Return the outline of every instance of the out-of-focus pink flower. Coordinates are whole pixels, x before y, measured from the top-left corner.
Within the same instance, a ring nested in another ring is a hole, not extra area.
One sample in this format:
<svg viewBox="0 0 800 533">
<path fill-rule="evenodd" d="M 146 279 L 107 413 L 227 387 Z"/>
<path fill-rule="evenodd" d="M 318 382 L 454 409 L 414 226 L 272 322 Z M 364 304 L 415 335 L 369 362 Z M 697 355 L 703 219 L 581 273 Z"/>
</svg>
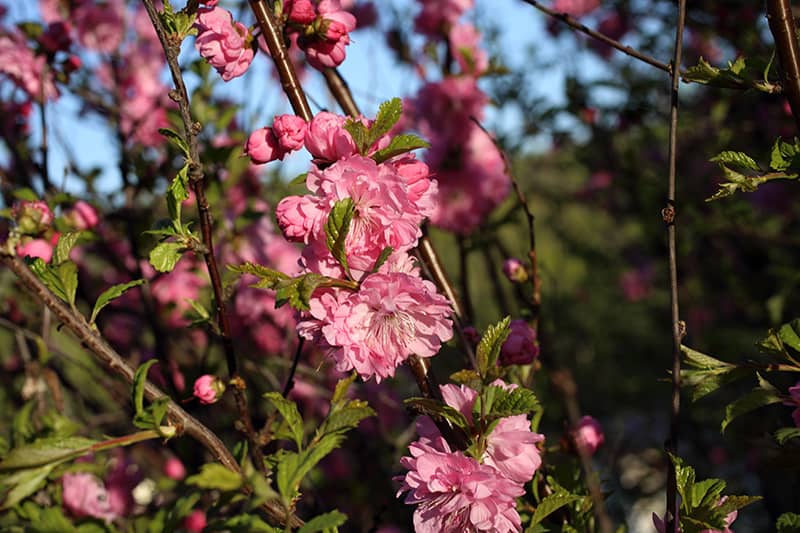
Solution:
<svg viewBox="0 0 800 533">
<path fill-rule="evenodd" d="M 207 524 L 207 520 L 205 512 L 199 509 L 195 509 L 183 520 L 183 527 L 191 533 L 201 533 Z"/>
<path fill-rule="evenodd" d="M 0 35 L 0 73 L 11 79 L 14 83 L 26 92 L 32 100 L 42 101 L 42 95 L 45 101 L 58 99 L 59 94 L 54 82 L 52 69 L 46 67 L 47 59 L 41 55 L 35 55 L 33 51 L 28 45 L 24 36 L 19 31 L 12 34 Z"/>
<path fill-rule="evenodd" d="M 118 517 L 112 510 L 109 501 L 109 495 L 102 481 L 90 473 L 67 473 L 62 478 L 62 494 L 63 504 L 66 510 L 76 517 L 82 517 L 87 516 L 104 520 L 109 522 Z"/>
<path fill-rule="evenodd" d="M 305 147 L 317 161 L 324 162 L 332 162 L 356 153 L 356 146 L 350 134 L 343 128 L 346 118 L 329 112 L 319 112 L 308 125 L 305 137 Z"/>
<path fill-rule="evenodd" d="M 287 152 L 299 150 L 303 147 L 307 126 L 306 121 L 300 117 L 293 115 L 281 115 L 274 118 L 272 127 L 273 133 L 282 149 Z"/>
<path fill-rule="evenodd" d="M 41 258 L 43 261 L 48 262 L 52 259 L 53 253 L 53 245 L 48 241 L 44 239 L 31 239 L 17 246 L 17 255 L 20 257 L 24 257 L 28 256 L 36 258 Z"/>
<path fill-rule="evenodd" d="M 528 280 L 528 272 L 526 267 L 522 262 L 522 261 L 516 258 L 509 258 L 504 261 L 502 271 L 508 280 L 514 283 L 522 283 Z"/>
<path fill-rule="evenodd" d="M 356 17 L 357 23 L 357 29 L 363 29 L 375 25 L 378 19 L 378 11 L 373 1 L 367 1 L 365 2 L 360 2 L 348 10 Z"/>
<path fill-rule="evenodd" d="M 214 376 L 206 374 L 201 376 L 195 381 L 193 389 L 193 394 L 202 404 L 211 404 L 216 403 L 224 392 L 225 386 L 223 382 Z"/>
<path fill-rule="evenodd" d="M 578 17 L 586 15 L 597 9 L 600 5 L 600 0 L 554 0 L 552 6 L 552 10 L 561 13 L 565 13 L 575 17 Z"/>
<path fill-rule="evenodd" d="M 66 215 L 67 219 L 71 221 L 75 228 L 81 230 L 87 230 L 96 226 L 99 221 L 99 217 L 94 207 L 81 199 L 75 203 L 70 211 Z"/>
<path fill-rule="evenodd" d="M 454 24 L 461 16 L 464 12 L 472 7 L 474 2 L 473 0 L 425 0 L 422 2 L 422 11 L 415 17 L 415 29 L 422 34 L 432 37 L 437 37 L 446 33 L 450 26 Z"/>
<path fill-rule="evenodd" d="M 599 447 L 604 443 L 605 438 L 602 428 L 597 420 L 590 416 L 583 416 L 579 422 L 577 427 L 573 430 L 573 437 L 577 445 L 587 451 L 589 455 L 594 455 Z"/>
<path fill-rule="evenodd" d="M 54 21 L 48 25 L 44 32 L 38 39 L 41 44 L 48 52 L 53 53 L 60 51 L 68 51 L 72 42 L 70 35 L 70 25 L 65 21 Z"/>
<path fill-rule="evenodd" d="M 652 273 L 648 267 L 643 267 L 625 271 L 620 276 L 619 281 L 619 285 L 623 292 L 625 299 L 630 302 L 637 302 L 643 300 L 650 294 L 652 281 Z"/>
<path fill-rule="evenodd" d="M 14 204 L 11 214 L 17 225 L 18 230 L 22 233 L 27 234 L 38 234 L 49 228 L 53 221 L 53 214 L 46 202 L 39 200 L 34 201 L 22 201 Z"/>
<path fill-rule="evenodd" d="M 255 131 L 249 136 L 244 148 L 244 154 L 250 157 L 254 164 L 264 164 L 276 160 L 281 160 L 286 156 L 286 151 L 280 144 L 272 128 L 268 127 L 264 127 Z"/>
<path fill-rule="evenodd" d="M 480 34 L 472 24 L 459 24 L 452 28 L 448 35 L 450 45 L 453 55 L 458 63 L 462 73 L 479 76 L 487 70 L 489 65 L 488 59 L 488 55 L 484 49 L 480 47 Z"/>
<path fill-rule="evenodd" d="M 134 506 L 133 489 L 143 478 L 142 472 L 138 466 L 127 458 L 125 452 L 120 448 L 114 449 L 113 467 L 107 475 L 105 479 L 105 483 L 108 494 L 109 507 L 114 514 L 118 516 L 124 516 L 129 514 L 132 510 Z"/>
<path fill-rule="evenodd" d="M 181 460 L 171 455 L 164 464 L 163 471 L 166 476 L 174 480 L 179 481 L 186 477 L 186 469 Z"/>
<path fill-rule="evenodd" d="M 125 4 L 123 0 L 111 0 L 102 4 L 98 4 L 92 1 L 79 3 L 71 15 L 71 20 L 75 21 L 78 38 L 82 45 L 94 51 L 109 54 L 117 50 L 121 43 L 124 35 Z"/>
<path fill-rule="evenodd" d="M 481 464 L 460 452 L 451 450 L 443 438 L 428 439 L 424 437 L 408 446 L 411 456 L 403 457 L 400 462 L 408 471 L 406 475 L 398 478 L 403 482 L 397 496 L 406 491 L 405 503 L 417 506 L 413 516 L 415 531 L 419 533 L 434 533 L 462 531 L 489 531 L 498 533 L 521 532 L 521 520 L 515 508 L 517 498 L 525 492 L 523 487 L 506 477 L 501 472 L 490 466 Z"/>
<path fill-rule="evenodd" d="M 182 315 L 192 307 L 189 300 L 197 300 L 201 289 L 207 285 L 207 280 L 200 276 L 195 267 L 195 263 L 187 257 L 180 260 L 171 272 L 161 275 L 152 281 L 151 288 L 151 293 L 163 311 L 170 326 L 179 327 L 187 325 L 189 321 Z"/>
<path fill-rule="evenodd" d="M 498 362 L 502 365 L 510 365 L 514 364 L 521 365 L 532 363 L 539 353 L 539 348 L 537 340 L 536 332 L 525 320 L 514 320 L 510 322 L 510 332 L 508 337 L 502 347 Z"/>
<path fill-rule="evenodd" d="M 228 11 L 206 3 L 207 7 L 199 7 L 195 26 L 198 30 L 195 46 L 199 53 L 220 73 L 223 80 L 228 81 L 245 73 L 253 59 L 254 53 L 250 43 L 251 37 L 247 28 L 240 22 L 233 23 L 232 14 Z"/>
<path fill-rule="evenodd" d="M 441 344 L 452 337 L 451 307 L 445 298 L 437 293 L 433 284 L 416 276 L 396 272 L 388 274 L 378 273 L 367 276 L 362 282 L 359 291 L 332 301 L 328 307 L 318 298 L 311 298 L 311 321 L 319 321 L 322 338 L 329 347 L 328 353 L 336 362 L 337 370 L 346 371 L 354 369 L 366 380 L 374 375 L 378 383 L 384 378 L 393 376 L 396 368 L 412 354 L 422 357 L 431 357 L 439 351 Z"/>
<path fill-rule="evenodd" d="M 312 23 L 316 17 L 316 9 L 310 0 L 292 0 L 285 3 L 284 7 L 285 11 L 288 7 L 288 18 L 289 22 L 305 25 Z"/>
<path fill-rule="evenodd" d="M 790 397 L 788 400 L 784 401 L 784 405 L 794 406 L 797 408 L 792 412 L 792 417 L 794 422 L 797 427 L 800 427 L 800 380 L 797 384 L 789 388 L 788 390 Z"/>
</svg>

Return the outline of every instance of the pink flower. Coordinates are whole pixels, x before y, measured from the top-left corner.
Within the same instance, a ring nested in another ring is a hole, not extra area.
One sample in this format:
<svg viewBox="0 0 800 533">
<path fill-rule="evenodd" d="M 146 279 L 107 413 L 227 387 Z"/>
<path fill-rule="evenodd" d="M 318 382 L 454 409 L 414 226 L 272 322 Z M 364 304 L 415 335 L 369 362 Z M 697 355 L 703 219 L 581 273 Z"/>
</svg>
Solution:
<svg viewBox="0 0 800 533">
<path fill-rule="evenodd" d="M 306 57 L 310 65 L 319 70 L 335 67 L 342 63 L 346 55 L 345 48 L 350 42 L 349 33 L 356 28 L 356 19 L 352 14 L 341 9 L 340 0 L 321 0 L 317 7 L 319 14 L 316 33 L 312 35 L 301 34 L 297 44 L 306 53 Z"/>
<path fill-rule="evenodd" d="M 206 374 L 201 376 L 195 381 L 193 389 L 193 394 L 202 404 L 212 404 L 218 401 L 225 389 L 225 386 L 223 382 L 214 376 Z"/>
<path fill-rule="evenodd" d="M 316 11 L 314 6 L 310 0 L 291 0 L 286 2 L 284 9 L 288 9 L 288 18 L 289 22 L 305 25 L 311 24 L 316 19 Z"/>
<path fill-rule="evenodd" d="M 474 26 L 470 24 L 459 24 L 452 28 L 448 36 L 453 55 L 458 63 L 462 73 L 478 76 L 487 70 L 489 65 L 487 52 L 480 47 L 480 34 Z"/>
<path fill-rule="evenodd" d="M 40 258 L 47 263 L 51 260 L 53 253 L 53 246 L 49 241 L 42 239 L 31 239 L 17 246 L 17 255 L 23 258 L 27 256 L 35 258 Z"/>
<path fill-rule="evenodd" d="M 52 223 L 54 218 L 52 212 L 46 202 L 39 200 L 34 201 L 23 201 L 15 203 L 12 209 L 12 217 L 16 222 L 19 231 L 26 234 L 38 234 L 46 230 Z"/>
<path fill-rule="evenodd" d="M 619 285 L 627 302 L 637 302 L 643 300 L 650 294 L 653 274 L 647 266 L 628 270 L 622 273 L 619 278 Z"/>
<path fill-rule="evenodd" d="M 206 514 L 203 510 L 195 509 L 183 520 L 183 527 L 191 533 L 201 533 L 207 524 Z"/>
<path fill-rule="evenodd" d="M 590 455 L 594 455 L 599 447 L 604 443 L 605 437 L 602 428 L 597 420 L 590 416 L 583 416 L 579 422 L 577 427 L 572 432 L 574 439 L 577 445 L 585 450 Z"/>
<path fill-rule="evenodd" d="M 334 298 L 324 296 L 312 299 L 311 317 L 312 323 L 298 329 L 310 339 L 314 335 L 309 329 L 317 319 L 322 338 L 329 347 L 328 354 L 336 361 L 337 371 L 355 370 L 366 380 L 375 375 L 376 381 L 393 376 L 396 368 L 412 354 L 422 357 L 431 357 L 439 351 L 441 344 L 452 337 L 451 307 L 445 298 L 437 293 L 434 285 L 430 282 L 409 274 L 396 272 L 387 274 L 378 273 L 367 276 L 362 283 L 359 291 Z"/>
<path fill-rule="evenodd" d="M 316 198 L 308 196 L 288 196 L 281 200 L 276 208 L 276 216 L 278 224 L 287 240 L 297 242 L 304 242 L 308 244 L 313 230 L 324 215 L 322 206 Z"/>
<path fill-rule="evenodd" d="M 240 22 L 234 23 L 230 12 L 215 6 L 199 8 L 195 26 L 199 32 L 195 42 L 195 46 L 199 52 L 221 75 L 224 81 L 229 81 L 234 78 L 240 76 L 246 72 L 254 56 L 253 50 L 250 46 L 250 34 L 246 27 Z"/>
<path fill-rule="evenodd" d="M 108 523 L 118 517 L 112 510 L 109 501 L 109 495 L 102 481 L 90 473 L 67 473 L 62 478 L 62 494 L 63 504 L 66 510 L 76 517 L 82 517 L 87 516 L 104 520 Z"/>
<path fill-rule="evenodd" d="M 526 267 L 522 262 L 522 261 L 516 258 L 509 258 L 504 261 L 502 269 L 504 274 L 509 281 L 516 283 L 522 283 L 528 280 L 528 272 Z"/>
<path fill-rule="evenodd" d="M 75 8 L 70 17 L 75 23 L 79 41 L 83 46 L 98 52 L 109 54 L 117 50 L 121 43 L 124 35 L 124 25 L 125 5 L 122 0 L 112 0 L 103 4 L 97 4 L 93 2 L 82 2 Z"/>
<path fill-rule="evenodd" d="M 508 478 L 518 483 L 523 484 L 531 480 L 535 472 L 541 465 L 542 461 L 540 452 L 536 445 L 539 442 L 544 440 L 544 436 L 531 431 L 531 423 L 523 414 L 502 418 L 487 438 L 487 448 L 485 453 L 484 464 L 492 466 L 501 472 Z"/>
<path fill-rule="evenodd" d="M 514 364 L 521 365 L 532 363 L 539 353 L 539 348 L 536 336 L 536 331 L 531 328 L 525 320 L 513 320 L 510 324 L 510 332 L 508 337 L 502 346 L 499 361 L 501 365 L 510 365 Z"/>
<path fill-rule="evenodd" d="M 441 34 L 446 33 L 448 28 L 457 21 L 464 12 L 473 6 L 473 0 L 422 0 L 422 10 L 415 19 L 415 29 L 419 32 L 425 35 L 435 37 Z"/>
<path fill-rule="evenodd" d="M 525 492 L 522 486 L 507 478 L 493 467 L 481 464 L 460 452 L 452 452 L 442 437 L 432 439 L 423 438 L 409 445 L 410 456 L 401 458 L 401 464 L 410 471 L 400 478 L 403 483 L 397 495 L 406 492 L 405 503 L 417 506 L 413 519 L 416 533 L 426 533 L 480 531 L 504 533 L 521 531 L 521 521 L 515 507 L 517 498 Z"/>
<path fill-rule="evenodd" d="M 164 475 L 174 480 L 179 481 L 186 477 L 186 469 L 180 459 L 173 456 L 168 458 L 164 465 L 163 469 Z"/>
<path fill-rule="evenodd" d="M 300 117 L 293 115 L 281 115 L 275 117 L 273 121 L 272 131 L 282 149 L 287 152 L 299 150 L 303 147 L 307 126 L 305 120 Z"/>
<path fill-rule="evenodd" d="M 7 35 L 0 35 L 0 73 L 8 78 L 27 93 L 32 100 L 41 101 L 43 96 L 45 101 L 58 99 L 59 94 L 54 82 L 53 70 L 46 67 L 47 59 L 41 55 L 36 55 L 28 45 L 24 36 L 20 32 Z"/>
<path fill-rule="evenodd" d="M 207 280 L 200 276 L 193 261 L 186 257 L 178 262 L 175 268 L 170 272 L 159 276 L 152 281 L 151 288 L 152 295 L 166 316 L 167 323 L 174 327 L 180 327 L 189 324 L 188 320 L 184 318 L 184 314 L 192 308 L 190 300 L 197 300 L 201 289 L 207 285 Z"/>
<path fill-rule="evenodd" d="M 554 0 L 551 9 L 559 13 L 565 13 L 575 17 L 583 16 L 592 12 L 600 6 L 600 0 Z"/>
<path fill-rule="evenodd" d="M 244 148 L 244 154 L 249 156 L 254 164 L 264 164 L 276 160 L 282 160 L 287 153 L 280 144 L 272 128 L 266 127 L 255 131 L 249 136 Z"/>
<path fill-rule="evenodd" d="M 356 147 L 351 135 L 343 128 L 346 118 L 329 112 L 319 112 L 308 125 L 305 137 L 305 147 L 317 161 L 332 162 L 356 153 Z"/>
<path fill-rule="evenodd" d="M 67 217 L 72 223 L 75 228 L 81 230 L 87 230 L 96 226 L 99 221 L 99 217 L 94 207 L 88 203 L 82 200 L 78 200 L 73 206 L 71 210 L 67 213 Z"/>
</svg>

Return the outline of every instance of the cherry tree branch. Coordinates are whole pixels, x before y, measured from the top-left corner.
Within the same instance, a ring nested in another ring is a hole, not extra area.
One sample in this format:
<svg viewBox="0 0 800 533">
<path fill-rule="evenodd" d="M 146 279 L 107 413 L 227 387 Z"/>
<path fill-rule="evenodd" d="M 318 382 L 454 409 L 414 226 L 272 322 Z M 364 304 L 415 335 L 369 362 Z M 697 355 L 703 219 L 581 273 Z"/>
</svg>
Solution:
<svg viewBox="0 0 800 533">
<path fill-rule="evenodd" d="M 178 105 L 183 127 L 183 139 L 189 145 L 188 177 L 194 189 L 200 222 L 202 238 L 205 248 L 204 258 L 208 269 L 213 291 L 219 330 L 225 354 L 230 381 L 238 411 L 239 420 L 250 445 L 249 450 L 257 470 L 266 476 L 267 471 L 261 446 L 248 408 L 245 382 L 239 374 L 233 344 L 230 325 L 225 307 L 222 283 L 214 251 L 212 232 L 212 220 L 208 202 L 205 195 L 205 179 L 199 152 L 198 134 L 202 126 L 192 118 L 189 97 L 178 61 L 178 55 L 180 51 L 180 41 L 167 33 L 152 0 L 142 0 L 162 46 L 176 88 L 169 95 Z"/>
<path fill-rule="evenodd" d="M 73 312 L 71 308 L 52 293 L 25 264 L 20 258 L 0 254 L 0 262 L 15 274 L 26 290 L 41 301 L 111 373 L 125 380 L 128 384 L 132 384 L 135 371 L 102 337 L 86 320 L 82 315 Z M 215 433 L 192 416 L 170 398 L 167 405 L 167 414 L 171 422 L 175 424 L 178 435 L 185 434 L 192 438 L 210 452 L 213 457 L 229 470 L 240 473 L 241 469 L 237 461 Z M 262 506 L 272 522 L 283 524 L 286 520 L 286 513 L 282 506 L 274 502 L 267 502 Z M 151 401 L 168 396 L 149 381 L 145 381 L 144 396 Z M 292 516 L 290 521 L 295 524 L 301 523 L 296 517 Z"/>
<path fill-rule="evenodd" d="M 797 31 L 792 10 L 791 2 L 787 0 L 768 0 L 766 3 L 767 15 L 769 26 L 775 40 L 777 51 L 783 75 L 783 90 L 786 94 L 797 126 L 800 130 L 800 51 L 797 36 Z"/>
</svg>

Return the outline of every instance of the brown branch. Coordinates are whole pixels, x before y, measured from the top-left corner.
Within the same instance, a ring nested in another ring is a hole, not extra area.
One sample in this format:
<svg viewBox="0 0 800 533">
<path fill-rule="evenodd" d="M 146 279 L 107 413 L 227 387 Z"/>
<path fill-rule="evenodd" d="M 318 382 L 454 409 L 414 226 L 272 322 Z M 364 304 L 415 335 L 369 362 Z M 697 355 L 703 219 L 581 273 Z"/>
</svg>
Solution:
<svg viewBox="0 0 800 533">
<path fill-rule="evenodd" d="M 277 70 L 282 87 L 295 113 L 308 122 L 314 117 L 311 110 L 307 99 L 289 57 L 288 52 L 284 43 L 281 30 L 270 9 L 263 0 L 249 0 L 250 4 L 266 43 L 273 62 Z"/>
<path fill-rule="evenodd" d="M 681 63 L 683 34 L 686 12 L 686 0 L 679 0 L 678 7 L 674 54 L 672 62 L 670 102 L 668 195 L 667 205 L 662 211 L 662 216 L 666 225 L 668 242 L 668 257 L 670 280 L 671 324 L 673 345 L 672 354 L 672 384 L 670 414 L 670 432 L 665 447 L 668 453 L 677 455 L 679 438 L 681 349 L 681 340 L 684 333 L 684 327 L 680 320 L 678 292 L 676 231 L 675 218 L 677 146 L 679 71 Z M 675 467 L 671 459 L 668 463 L 667 488 L 667 508 L 665 516 L 666 531 L 674 533 L 679 532 L 677 481 Z"/>
<path fill-rule="evenodd" d="M 540 11 L 566 24 L 572 28 L 589 36 L 615 49 L 668 73 L 672 73 L 672 66 L 664 63 L 617 41 L 601 33 L 589 28 L 576 19 L 565 13 L 560 13 L 548 8 L 535 0 L 521 0 Z"/>
<path fill-rule="evenodd" d="M 360 111 L 354 99 L 346 81 L 341 75 L 337 69 L 329 68 L 322 71 L 328 87 L 331 93 L 332 93 L 344 112 L 351 117 L 356 117 L 360 115 Z"/>
<path fill-rule="evenodd" d="M 203 242 L 205 246 L 204 258 L 208 269 L 213 291 L 219 330 L 225 354 L 232 391 L 236 402 L 240 423 L 250 445 L 249 450 L 256 468 L 262 474 L 267 475 L 267 470 L 257 432 L 254 427 L 247 403 L 246 386 L 238 371 L 229 322 L 225 308 L 221 277 L 214 252 L 212 233 L 212 219 L 205 194 L 203 170 L 199 153 L 198 136 L 201 125 L 192 119 L 189 98 L 178 61 L 180 50 L 180 42 L 172 35 L 168 35 L 155 7 L 152 0 L 143 0 L 143 3 L 160 41 L 176 88 L 170 92 L 170 97 L 178 104 L 183 127 L 183 138 L 189 147 L 188 176 L 195 192 Z"/>
<path fill-rule="evenodd" d="M 767 0 L 766 5 L 769 26 L 775 40 L 778 55 L 783 74 L 783 91 L 787 97 L 798 129 L 800 129 L 800 51 L 798 47 L 797 31 L 792 11 L 791 1 L 787 0 Z"/>
<path fill-rule="evenodd" d="M 135 370 L 93 329 L 82 315 L 75 313 L 61 300 L 54 295 L 19 258 L 0 254 L 0 261 L 15 274 L 26 290 L 39 299 L 76 337 L 84 346 L 88 348 L 111 373 L 122 378 L 128 383 L 132 383 Z M 178 435 L 186 434 L 202 445 L 218 461 L 229 470 L 240 473 L 241 469 L 236 460 L 220 439 L 207 427 L 189 414 L 170 398 L 167 405 L 167 414 L 171 422 L 175 424 Z M 274 502 L 267 502 L 263 506 L 270 519 L 276 523 L 285 523 L 285 511 L 282 506 Z M 144 390 L 145 397 L 151 401 L 168 396 L 148 380 Z M 296 517 L 292 517 L 292 521 L 298 521 Z"/>
</svg>

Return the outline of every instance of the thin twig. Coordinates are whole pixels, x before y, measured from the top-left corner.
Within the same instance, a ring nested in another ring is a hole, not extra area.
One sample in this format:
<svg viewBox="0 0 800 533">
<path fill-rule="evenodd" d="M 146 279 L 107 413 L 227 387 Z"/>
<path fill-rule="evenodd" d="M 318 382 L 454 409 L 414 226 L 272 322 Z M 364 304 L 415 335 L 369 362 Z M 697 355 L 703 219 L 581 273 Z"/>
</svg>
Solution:
<svg viewBox="0 0 800 533">
<path fill-rule="evenodd" d="M 201 125 L 192 119 L 189 97 L 178 61 L 180 43 L 172 36 L 167 33 L 152 0 L 143 0 L 143 3 L 162 45 L 175 87 L 169 96 L 178 104 L 183 127 L 183 137 L 189 146 L 188 177 L 194 189 L 205 251 L 204 256 L 211 281 L 219 329 L 227 364 L 231 387 L 238 410 L 239 420 L 250 445 L 249 449 L 256 469 L 263 474 L 267 474 L 263 453 L 248 407 L 245 382 L 239 374 L 232 340 L 231 329 L 225 307 L 221 278 L 215 257 L 212 234 L 212 221 L 209 206 L 205 194 L 204 175 L 199 152 L 198 135 Z"/>
<path fill-rule="evenodd" d="M 456 236 L 458 248 L 459 258 L 459 274 L 461 289 L 461 295 L 464 303 L 465 311 L 465 321 L 472 322 L 474 315 L 474 310 L 469 289 L 469 282 L 468 251 L 466 246 L 465 237 L 461 235 Z"/>
<path fill-rule="evenodd" d="M 346 81 L 341 75 L 337 69 L 329 68 L 322 71 L 329 89 L 346 114 L 352 117 L 357 117 L 360 113 L 359 109 L 354 99 Z"/>
<path fill-rule="evenodd" d="M 40 117 L 41 139 L 40 148 L 42 160 L 41 174 L 44 192 L 50 191 L 52 187 L 50 180 L 48 154 L 48 124 L 46 114 L 46 101 L 45 90 L 46 84 L 44 81 L 45 78 L 50 75 L 48 63 L 46 61 L 43 66 L 42 76 L 42 80 L 40 91 L 40 99 L 39 103 L 40 111 Z"/>
<path fill-rule="evenodd" d="M 0 254 L 0 261 L 15 274 L 27 291 L 38 298 L 76 337 L 84 346 L 88 348 L 111 373 L 122 378 L 128 383 L 132 383 L 135 370 L 93 329 L 82 315 L 75 313 L 61 300 L 54 295 L 19 258 Z M 227 468 L 235 472 L 241 472 L 239 464 L 220 439 L 208 428 L 185 411 L 176 403 L 169 398 L 167 406 L 167 415 L 176 428 L 178 434 L 185 434 L 193 438 L 211 453 L 214 458 Z M 285 511 L 282 506 L 274 502 L 266 502 L 264 508 L 271 520 L 277 523 L 284 523 Z M 168 396 L 149 381 L 145 381 L 144 396 L 151 401 Z"/>
<path fill-rule="evenodd" d="M 293 388 L 295 384 L 294 378 L 300 358 L 305 339 L 301 336 L 298 335 L 298 342 L 290 370 L 282 393 L 283 397 L 287 397 Z"/>
<path fill-rule="evenodd" d="M 613 524 L 606 510 L 601 487 L 593 468 L 590 453 L 581 443 L 574 439 L 585 481 L 591 497 L 596 520 L 602 533 L 613 533 Z M 570 371 L 566 368 L 551 372 L 551 383 L 563 398 L 569 421 L 570 428 L 574 430 L 578 427 L 580 419 L 580 410 L 577 395 L 577 386 Z"/>
<path fill-rule="evenodd" d="M 797 32 L 790 0 L 767 0 L 766 4 L 769 26 L 774 38 L 783 75 L 783 91 L 787 97 L 798 129 L 800 129 L 800 50 L 798 46 Z"/>
<path fill-rule="evenodd" d="M 677 265 L 676 230 L 675 220 L 676 216 L 676 180 L 679 74 L 682 55 L 683 32 L 685 24 L 686 0 L 679 0 L 678 7 L 674 55 L 672 64 L 670 104 L 669 163 L 667 206 L 662 210 L 662 216 L 667 228 L 670 282 L 671 322 L 673 344 L 672 357 L 672 382 L 669 437 L 665 447 L 670 454 L 677 455 L 679 438 L 681 347 L 681 340 L 684 333 L 684 328 L 680 320 L 678 293 Z M 679 531 L 677 484 L 675 467 L 671 459 L 668 463 L 666 527 L 666 531 L 675 533 Z"/>
</svg>

